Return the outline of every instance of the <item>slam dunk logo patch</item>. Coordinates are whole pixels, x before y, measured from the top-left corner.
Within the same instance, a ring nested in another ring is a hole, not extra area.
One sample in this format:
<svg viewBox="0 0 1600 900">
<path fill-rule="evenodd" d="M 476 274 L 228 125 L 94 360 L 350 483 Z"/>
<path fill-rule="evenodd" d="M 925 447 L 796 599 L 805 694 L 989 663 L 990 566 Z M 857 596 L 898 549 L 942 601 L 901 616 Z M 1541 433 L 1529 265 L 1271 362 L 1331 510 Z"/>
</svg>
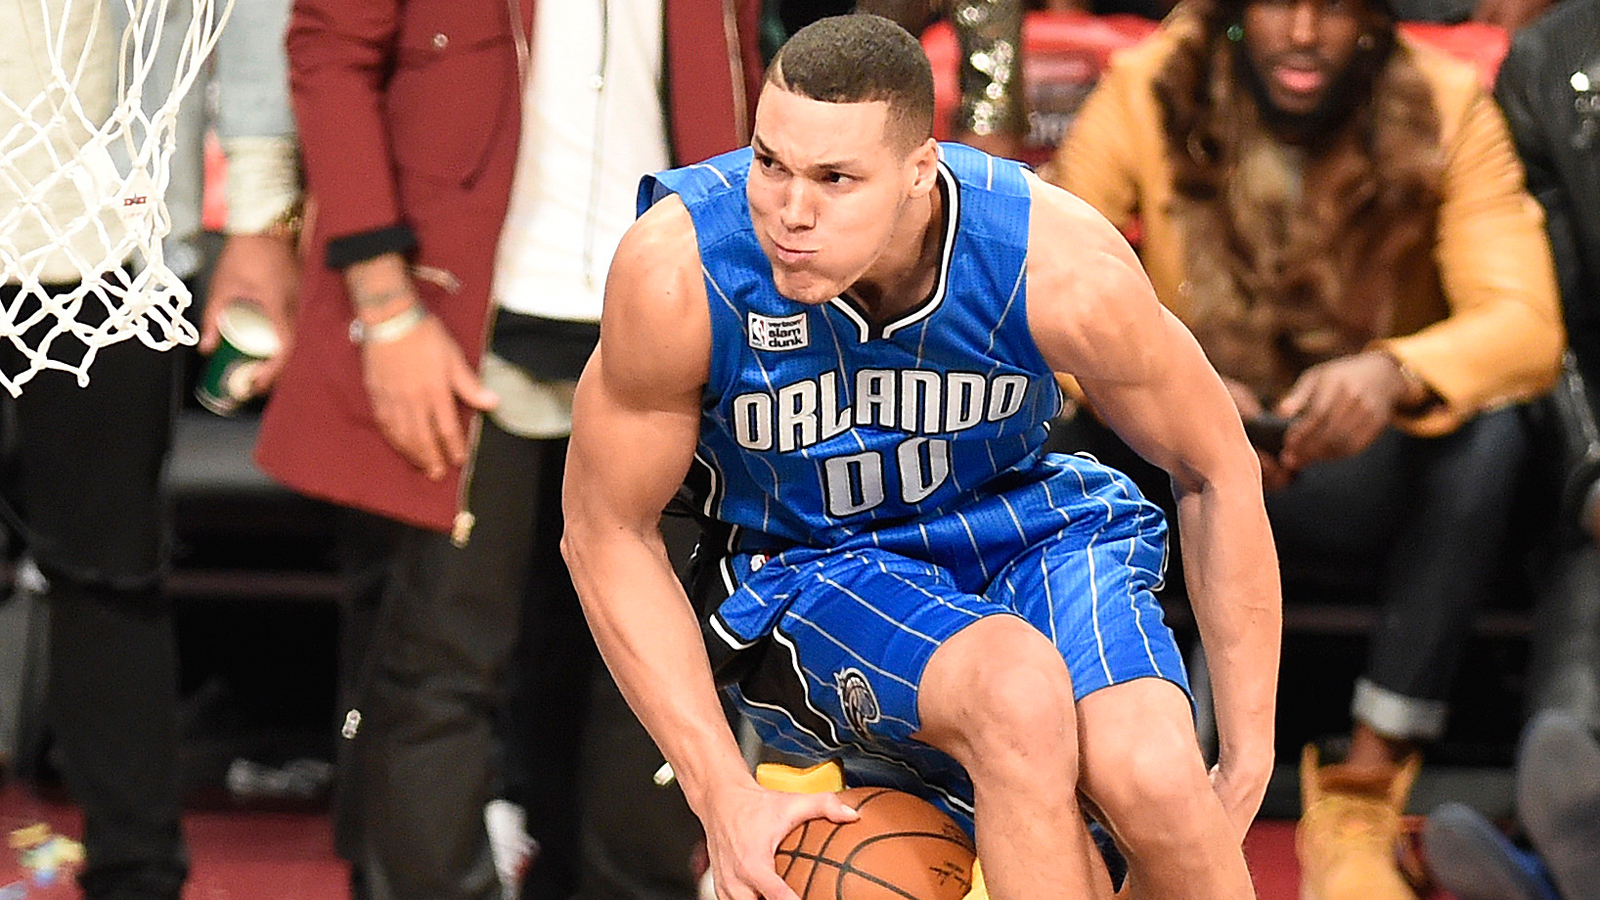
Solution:
<svg viewBox="0 0 1600 900">
<path fill-rule="evenodd" d="M 769 351 L 783 351 L 803 348 L 809 345 L 808 321 L 805 313 L 779 318 L 765 316 L 750 312 L 748 316 L 749 345 L 754 349 Z"/>
</svg>

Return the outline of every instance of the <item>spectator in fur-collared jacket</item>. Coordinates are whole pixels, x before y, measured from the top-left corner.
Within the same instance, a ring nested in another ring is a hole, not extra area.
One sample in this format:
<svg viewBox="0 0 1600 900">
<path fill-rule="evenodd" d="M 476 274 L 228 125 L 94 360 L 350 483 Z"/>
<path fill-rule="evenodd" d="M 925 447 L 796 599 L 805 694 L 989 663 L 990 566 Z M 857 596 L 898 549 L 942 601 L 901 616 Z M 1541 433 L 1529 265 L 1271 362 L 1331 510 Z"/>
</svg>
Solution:
<svg viewBox="0 0 1600 900">
<path fill-rule="evenodd" d="M 1138 220 L 1141 258 L 1160 297 L 1191 330 L 1225 380 L 1257 441 L 1274 532 L 1287 580 L 1331 565 L 1359 578 L 1381 607 L 1351 708 L 1355 724 L 1347 756 L 1325 767 L 1309 747 L 1301 766 L 1305 808 L 1299 839 L 1304 894 L 1326 900 L 1413 897 L 1390 853 L 1421 746 L 1445 730 L 1448 694 L 1472 613 L 1489 592 L 1512 503 L 1528 440 L 1513 404 L 1546 392 L 1557 373 L 1564 338 L 1549 247 L 1503 117 L 1472 68 L 1405 39 L 1384 0 L 1214 0 L 1181 6 L 1153 39 L 1115 58 L 1055 158 L 1051 176 L 1126 230 Z M 1084 415 L 1079 428 L 1093 440 L 1093 417 Z"/>
</svg>

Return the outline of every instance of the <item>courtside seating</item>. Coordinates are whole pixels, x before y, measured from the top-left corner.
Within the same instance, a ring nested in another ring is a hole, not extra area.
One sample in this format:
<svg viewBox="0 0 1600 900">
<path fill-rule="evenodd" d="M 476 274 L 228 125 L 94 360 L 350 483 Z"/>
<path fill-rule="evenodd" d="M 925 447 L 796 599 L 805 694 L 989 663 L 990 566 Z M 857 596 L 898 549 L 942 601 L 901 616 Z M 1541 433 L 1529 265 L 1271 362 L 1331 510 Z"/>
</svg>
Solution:
<svg viewBox="0 0 1600 900">
<path fill-rule="evenodd" d="M 1024 160 L 1036 165 L 1046 161 L 1071 124 L 1072 118 L 1114 53 L 1147 37 L 1159 26 L 1155 21 L 1127 14 L 1096 16 L 1082 12 L 1029 12 L 1024 22 L 1022 63 L 1029 110 L 1029 125 Z M 1448 25 L 1407 22 L 1400 27 L 1407 36 L 1457 56 L 1477 67 L 1486 88 L 1492 87 L 1497 69 L 1509 46 L 1510 35 L 1500 27 L 1479 23 Z M 958 101 L 957 65 L 959 50 L 954 30 L 947 22 L 939 22 L 923 33 L 922 42 L 935 71 L 936 137 L 949 139 L 952 115 Z"/>
<path fill-rule="evenodd" d="M 1095 15 L 1073 12 L 1031 12 L 1024 21 L 1022 65 L 1029 107 L 1029 133 L 1025 142 L 1024 161 L 1037 165 L 1049 160 L 1082 103 L 1115 53 L 1138 43 L 1158 29 L 1158 22 L 1131 15 Z M 1284 625 L 1286 637 L 1335 646 L 1352 645 L 1369 632 L 1378 611 L 1369 603 L 1360 601 L 1349 578 L 1325 572 L 1284 572 L 1286 603 Z M 1479 23 L 1451 25 L 1406 22 L 1400 28 L 1409 38 L 1438 48 L 1476 66 L 1486 90 L 1492 88 L 1497 71 L 1509 47 L 1510 36 L 1503 28 Z M 935 73 L 935 136 L 948 140 L 959 93 L 957 71 L 959 49 L 953 28 L 943 21 L 929 28 L 921 38 Z M 1493 608 L 1481 612 L 1474 624 L 1474 633 L 1487 638 L 1519 638 L 1529 633 L 1532 623 L 1524 608 Z M 1197 694 L 1202 738 L 1214 739 L 1203 657 L 1195 653 L 1189 660 Z M 1193 623 L 1185 597 L 1164 595 L 1169 621 L 1181 633 L 1194 635 Z M 1291 788 L 1275 808 L 1278 814 L 1292 815 L 1295 801 Z M 1137 224 L 1129 230 L 1129 239 L 1137 244 Z M 1282 734 L 1293 747 L 1297 736 Z M 1331 701 L 1330 710 L 1346 700 Z"/>
</svg>

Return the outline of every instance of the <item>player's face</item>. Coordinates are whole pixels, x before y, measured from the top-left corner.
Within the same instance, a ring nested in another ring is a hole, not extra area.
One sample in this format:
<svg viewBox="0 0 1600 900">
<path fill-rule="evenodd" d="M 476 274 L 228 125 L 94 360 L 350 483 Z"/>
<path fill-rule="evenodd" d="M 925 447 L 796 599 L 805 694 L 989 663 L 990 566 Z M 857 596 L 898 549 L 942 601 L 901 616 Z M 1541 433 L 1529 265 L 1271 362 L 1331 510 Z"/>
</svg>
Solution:
<svg viewBox="0 0 1600 900">
<path fill-rule="evenodd" d="M 796 95 L 769 83 L 761 93 L 752 140 L 754 156 L 747 184 L 747 197 L 756 236 L 771 264 L 777 290 L 788 298 L 807 304 L 825 303 L 862 278 L 888 247 L 908 201 L 926 194 L 932 178 L 918 175 L 934 157 L 930 142 L 909 153 L 890 129 L 889 107 L 885 102 L 831 103 Z"/>
<path fill-rule="evenodd" d="M 1250 64 L 1259 79 L 1269 102 L 1281 113 L 1291 116 L 1304 116 L 1317 112 L 1349 67 L 1361 34 L 1371 26 L 1374 15 L 1363 0 L 1256 0 L 1246 6 L 1243 18 L 1244 46 Z"/>
</svg>

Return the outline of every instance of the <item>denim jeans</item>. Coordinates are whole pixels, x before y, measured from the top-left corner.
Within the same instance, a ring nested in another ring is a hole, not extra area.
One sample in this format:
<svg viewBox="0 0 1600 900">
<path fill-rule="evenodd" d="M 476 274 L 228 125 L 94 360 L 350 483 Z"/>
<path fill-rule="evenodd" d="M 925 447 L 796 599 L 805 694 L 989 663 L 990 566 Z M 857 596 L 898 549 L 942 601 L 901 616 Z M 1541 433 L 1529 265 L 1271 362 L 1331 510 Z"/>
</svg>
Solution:
<svg viewBox="0 0 1600 900">
<path fill-rule="evenodd" d="M 1421 439 L 1389 428 L 1360 455 L 1310 466 L 1285 489 L 1267 496 L 1267 509 L 1287 585 L 1331 575 L 1370 593 L 1381 610 L 1370 638 L 1365 668 L 1354 692 L 1353 715 L 1384 735 L 1425 741 L 1442 735 L 1448 711 L 1446 701 L 1467 637 L 1472 616 L 1492 591 L 1504 554 L 1513 505 L 1530 446 L 1518 409 L 1504 409 L 1479 415 L 1448 436 Z M 1085 448 L 1110 465 L 1124 468 L 1147 496 L 1168 511 L 1176 547 L 1181 543 L 1169 482 L 1163 473 L 1138 458 L 1086 412 L 1052 436 L 1052 449 L 1067 452 Z"/>
</svg>

